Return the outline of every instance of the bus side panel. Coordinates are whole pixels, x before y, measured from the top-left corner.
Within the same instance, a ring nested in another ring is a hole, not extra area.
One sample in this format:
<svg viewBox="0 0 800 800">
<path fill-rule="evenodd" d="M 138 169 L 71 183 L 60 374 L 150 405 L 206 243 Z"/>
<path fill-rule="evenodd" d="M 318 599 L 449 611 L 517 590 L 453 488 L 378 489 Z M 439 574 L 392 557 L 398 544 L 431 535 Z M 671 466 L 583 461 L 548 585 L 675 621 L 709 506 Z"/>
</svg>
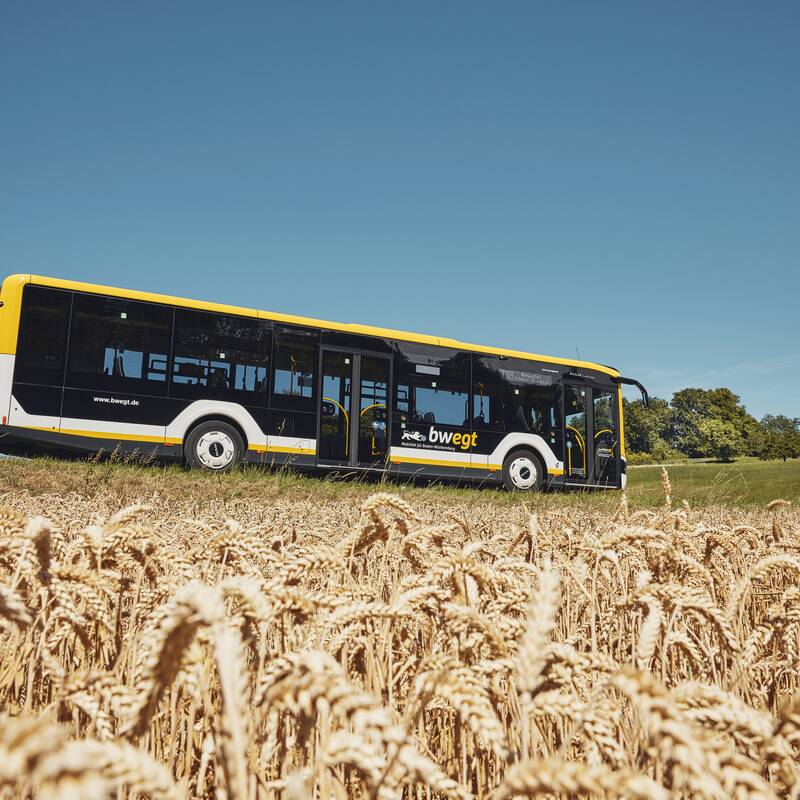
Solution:
<svg viewBox="0 0 800 800">
<path fill-rule="evenodd" d="M 10 411 L 12 388 L 13 373 L 15 356 L 12 354 L 0 354 L 0 416 L 3 424 L 7 424 Z"/>
<path fill-rule="evenodd" d="M 269 454 L 287 454 L 291 456 L 310 457 L 316 464 L 317 444 L 317 413 L 301 411 L 289 411 L 281 409 L 251 408 L 250 411 L 262 435 L 263 447 L 253 449 Z M 262 461 L 266 463 L 272 463 L 273 459 L 265 457 Z M 308 462 L 308 458 L 290 460 Z"/>
<path fill-rule="evenodd" d="M 88 389 L 65 387 L 60 430 L 65 436 L 80 435 L 131 440 L 153 443 L 164 443 L 166 425 L 189 403 L 151 395 L 122 393 L 105 389 Z"/>
<path fill-rule="evenodd" d="M 62 387 L 38 385 L 14 382 L 12 386 L 11 398 L 8 421 L 10 425 L 55 433 L 59 431 Z"/>
<path fill-rule="evenodd" d="M 0 420 L 3 424 L 7 424 L 10 413 L 13 377 L 21 308 L 22 290 L 29 279 L 29 275 L 11 275 L 4 280 L 0 289 Z"/>
</svg>

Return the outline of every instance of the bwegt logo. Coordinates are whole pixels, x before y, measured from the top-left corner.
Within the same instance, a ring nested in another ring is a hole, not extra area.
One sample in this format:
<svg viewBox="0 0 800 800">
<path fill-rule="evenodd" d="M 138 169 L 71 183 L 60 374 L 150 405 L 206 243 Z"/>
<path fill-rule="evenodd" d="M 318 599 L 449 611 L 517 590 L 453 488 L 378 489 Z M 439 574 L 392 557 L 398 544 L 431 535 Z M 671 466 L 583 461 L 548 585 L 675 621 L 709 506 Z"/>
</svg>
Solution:
<svg viewBox="0 0 800 800">
<path fill-rule="evenodd" d="M 437 430 L 432 425 L 428 435 L 428 442 L 433 444 L 452 445 L 466 451 L 477 445 L 478 433 L 456 433 Z"/>
</svg>

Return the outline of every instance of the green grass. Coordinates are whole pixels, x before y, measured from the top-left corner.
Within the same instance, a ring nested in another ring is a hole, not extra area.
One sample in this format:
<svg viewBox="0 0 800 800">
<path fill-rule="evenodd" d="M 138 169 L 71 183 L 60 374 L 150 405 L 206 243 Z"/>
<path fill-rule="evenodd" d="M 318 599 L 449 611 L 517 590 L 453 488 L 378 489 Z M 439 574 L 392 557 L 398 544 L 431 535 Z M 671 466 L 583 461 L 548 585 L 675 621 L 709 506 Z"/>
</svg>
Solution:
<svg viewBox="0 0 800 800">
<path fill-rule="evenodd" d="M 346 498 L 358 503 L 375 491 L 389 491 L 401 494 L 412 502 L 432 502 L 467 505 L 522 505 L 539 509 L 569 507 L 614 508 L 619 502 L 619 493 L 614 491 L 549 493 L 542 495 L 518 495 L 491 488 L 480 489 L 407 481 L 324 478 L 299 475 L 288 469 L 268 470 L 251 467 L 228 474 L 189 472 L 176 465 L 142 465 L 109 460 L 98 462 L 41 457 L 28 460 L 10 459 L 0 462 L 0 502 L 3 494 L 23 490 L 35 494 L 116 495 L 121 505 L 156 493 L 194 498 L 200 508 L 204 503 L 247 499 L 268 502 L 279 497 L 306 497 L 320 503 Z M 752 459 L 742 459 L 732 464 L 701 462 L 668 466 L 674 503 L 687 499 L 692 505 L 761 506 L 780 497 L 800 504 L 800 461 L 762 462 Z M 660 466 L 641 466 L 629 468 L 628 497 L 632 508 L 655 507 L 664 502 Z"/>
<path fill-rule="evenodd" d="M 687 499 L 692 505 L 723 505 L 744 506 L 763 505 L 779 498 L 800 502 L 800 461 L 762 461 L 750 458 L 742 458 L 730 464 L 706 461 L 667 466 L 675 500 Z M 657 466 L 642 466 L 629 468 L 629 495 L 638 505 L 649 506 L 658 503 L 663 497 L 661 482 L 661 468 Z"/>
</svg>

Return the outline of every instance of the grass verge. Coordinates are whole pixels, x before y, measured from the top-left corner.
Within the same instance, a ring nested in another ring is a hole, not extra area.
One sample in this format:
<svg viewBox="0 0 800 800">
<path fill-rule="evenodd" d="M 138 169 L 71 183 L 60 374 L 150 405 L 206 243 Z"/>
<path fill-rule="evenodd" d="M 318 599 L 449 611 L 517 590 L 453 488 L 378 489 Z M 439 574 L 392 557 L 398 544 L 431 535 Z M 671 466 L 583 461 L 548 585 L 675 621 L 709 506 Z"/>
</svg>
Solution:
<svg viewBox="0 0 800 800">
<path fill-rule="evenodd" d="M 177 465 L 142 465 L 119 461 L 67 460 L 50 457 L 39 457 L 30 459 L 6 459 L 0 466 L 0 493 L 26 491 L 32 494 L 76 494 L 86 497 L 112 493 L 122 505 L 153 494 L 194 499 L 200 508 L 208 502 L 248 499 L 265 502 L 280 498 L 309 499 L 322 503 L 340 500 L 358 502 L 383 487 L 406 497 L 410 502 L 427 501 L 469 505 L 526 506 L 539 509 L 570 507 L 602 510 L 614 508 L 619 502 L 619 492 L 553 492 L 540 495 L 511 494 L 495 488 L 484 488 L 360 477 L 306 476 L 285 468 L 273 471 L 252 466 L 227 474 L 189 472 Z M 668 468 L 675 502 L 686 500 L 693 506 L 717 505 L 743 507 L 764 505 L 777 498 L 800 502 L 800 461 L 771 462 L 743 459 L 732 464 L 702 463 L 673 465 Z M 629 469 L 628 498 L 632 507 L 655 508 L 663 502 L 660 466 L 642 466 Z"/>
</svg>

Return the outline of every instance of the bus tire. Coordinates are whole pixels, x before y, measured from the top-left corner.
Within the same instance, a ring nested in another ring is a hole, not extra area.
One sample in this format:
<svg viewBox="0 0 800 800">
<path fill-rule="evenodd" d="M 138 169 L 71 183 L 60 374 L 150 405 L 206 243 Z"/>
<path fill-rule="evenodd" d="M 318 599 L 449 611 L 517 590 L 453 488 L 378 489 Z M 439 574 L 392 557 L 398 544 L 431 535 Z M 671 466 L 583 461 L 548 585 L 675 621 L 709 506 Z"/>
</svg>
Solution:
<svg viewBox="0 0 800 800">
<path fill-rule="evenodd" d="M 198 468 L 221 472 L 230 470 L 242 464 L 245 451 L 243 439 L 237 430 L 231 425 L 220 420 L 209 420 L 198 425 L 190 431 L 185 444 L 185 462 L 190 469 Z"/>
<path fill-rule="evenodd" d="M 503 465 L 503 482 L 506 489 L 512 492 L 539 492 L 543 486 L 544 478 L 544 470 L 540 460 L 530 449 L 518 449 L 511 452 L 506 458 Z"/>
</svg>

